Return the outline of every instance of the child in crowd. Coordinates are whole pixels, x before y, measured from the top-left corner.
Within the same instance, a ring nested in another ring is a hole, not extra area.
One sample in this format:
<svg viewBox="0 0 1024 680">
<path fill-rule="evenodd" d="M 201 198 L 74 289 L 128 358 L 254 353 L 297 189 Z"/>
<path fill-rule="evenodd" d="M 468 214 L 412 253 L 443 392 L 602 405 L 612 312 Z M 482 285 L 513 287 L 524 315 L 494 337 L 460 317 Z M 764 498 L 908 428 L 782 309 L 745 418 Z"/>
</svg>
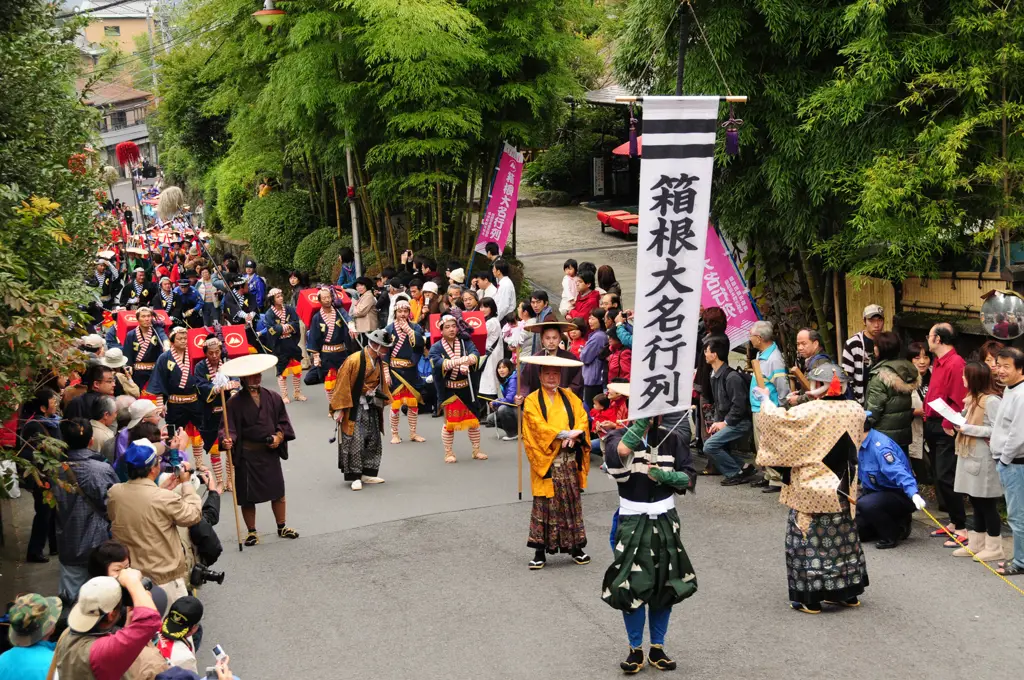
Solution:
<svg viewBox="0 0 1024 680">
<path fill-rule="evenodd" d="M 559 306 L 559 310 L 563 317 L 575 305 L 577 294 L 577 288 L 575 279 L 577 272 L 577 261 L 573 259 L 567 259 L 563 265 L 564 277 L 563 276 L 561 298 Z"/>
<path fill-rule="evenodd" d="M 579 359 L 580 353 L 586 342 L 586 335 L 587 327 L 586 322 L 582 319 L 577 318 L 570 321 L 575 327 L 568 332 L 570 343 L 566 349 Z"/>
</svg>

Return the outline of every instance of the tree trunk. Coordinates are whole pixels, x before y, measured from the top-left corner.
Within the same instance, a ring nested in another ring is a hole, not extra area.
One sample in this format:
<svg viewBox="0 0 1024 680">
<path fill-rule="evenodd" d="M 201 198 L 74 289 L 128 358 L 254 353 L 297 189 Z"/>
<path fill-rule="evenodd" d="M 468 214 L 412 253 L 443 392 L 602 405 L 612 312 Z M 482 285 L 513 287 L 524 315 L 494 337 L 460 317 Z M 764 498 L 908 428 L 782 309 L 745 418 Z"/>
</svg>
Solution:
<svg viewBox="0 0 1024 680">
<path fill-rule="evenodd" d="M 440 251 L 444 249 L 444 229 L 442 205 L 442 194 L 440 181 L 435 181 L 437 208 L 436 217 L 437 239 L 437 247 L 436 251 Z M 435 173 L 439 173 L 439 168 L 435 165 Z"/>
<path fill-rule="evenodd" d="M 335 207 L 335 214 L 337 226 L 337 234 L 340 241 L 342 235 L 341 224 L 340 203 L 337 190 L 336 178 L 332 173 L 331 178 L 331 182 Z"/>
<path fill-rule="evenodd" d="M 816 275 L 811 265 L 809 253 L 802 248 L 798 253 L 810 295 L 817 325 L 825 343 L 826 353 L 833 354 L 832 340 L 827 331 L 827 318 L 825 314 L 821 292 Z"/>
</svg>

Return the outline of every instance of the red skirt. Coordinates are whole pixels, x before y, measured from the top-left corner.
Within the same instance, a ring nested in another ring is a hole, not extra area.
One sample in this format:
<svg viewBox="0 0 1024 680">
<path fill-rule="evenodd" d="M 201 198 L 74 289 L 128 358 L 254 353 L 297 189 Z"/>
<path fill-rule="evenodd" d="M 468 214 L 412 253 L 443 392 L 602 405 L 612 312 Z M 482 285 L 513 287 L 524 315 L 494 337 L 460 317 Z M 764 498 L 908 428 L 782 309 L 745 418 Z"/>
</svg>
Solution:
<svg viewBox="0 0 1024 680">
<path fill-rule="evenodd" d="M 446 423 L 445 427 L 450 431 L 464 430 L 479 426 L 479 420 L 472 410 L 470 410 L 458 396 L 453 396 L 443 403 Z"/>
<path fill-rule="evenodd" d="M 419 402 L 418 395 L 413 392 L 406 384 L 400 384 L 397 390 L 392 392 L 392 397 L 391 408 L 396 411 L 401 409 L 403 405 L 413 409 L 418 408 Z"/>
</svg>

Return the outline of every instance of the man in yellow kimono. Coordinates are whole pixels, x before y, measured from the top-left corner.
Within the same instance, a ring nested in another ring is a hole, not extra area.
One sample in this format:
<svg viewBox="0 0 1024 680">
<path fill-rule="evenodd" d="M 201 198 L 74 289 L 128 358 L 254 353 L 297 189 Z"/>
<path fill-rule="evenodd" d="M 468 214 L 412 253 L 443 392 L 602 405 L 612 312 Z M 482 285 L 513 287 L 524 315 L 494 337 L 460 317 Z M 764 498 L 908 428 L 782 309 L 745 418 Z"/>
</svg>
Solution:
<svg viewBox="0 0 1024 680">
<path fill-rule="evenodd" d="M 581 400 L 569 390 L 560 387 L 562 367 L 579 366 L 580 362 L 561 357 L 541 355 L 526 357 L 522 361 L 539 364 L 541 388 L 527 395 L 523 403 L 523 440 L 530 467 L 531 487 L 534 498 L 527 545 L 535 550 L 534 558 L 528 563 L 531 570 L 543 569 L 546 562 L 545 553 L 568 552 L 576 564 L 583 565 L 590 563 L 590 558 L 583 550 L 587 542 L 581 500 L 581 490 L 586 488 L 590 462 L 590 438 L 587 414 Z"/>
<path fill-rule="evenodd" d="M 329 398 L 329 410 L 339 424 L 338 465 L 353 490 L 361 490 L 364 484 L 380 484 L 386 481 L 378 476 L 382 455 L 383 407 L 391 402 L 387 364 L 382 359 L 394 342 L 393 336 L 382 328 L 367 334 L 367 345 L 363 350 L 348 357 L 342 365 Z"/>
</svg>

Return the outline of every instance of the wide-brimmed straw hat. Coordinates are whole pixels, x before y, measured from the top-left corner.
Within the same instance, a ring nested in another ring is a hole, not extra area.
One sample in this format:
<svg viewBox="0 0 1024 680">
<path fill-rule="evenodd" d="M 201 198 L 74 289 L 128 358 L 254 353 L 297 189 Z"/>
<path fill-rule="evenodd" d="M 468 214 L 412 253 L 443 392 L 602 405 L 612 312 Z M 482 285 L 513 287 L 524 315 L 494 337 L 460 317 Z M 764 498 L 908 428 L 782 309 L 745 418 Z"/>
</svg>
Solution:
<svg viewBox="0 0 1024 680">
<path fill-rule="evenodd" d="M 607 386 L 608 391 L 629 398 L 630 396 L 630 382 L 610 382 Z"/>
<path fill-rule="evenodd" d="M 221 368 L 221 372 L 226 376 L 231 377 L 244 377 L 261 373 L 277 364 L 277 356 L 270 354 L 252 354 L 239 357 L 224 363 Z"/>
<path fill-rule="evenodd" d="M 543 355 L 532 355 L 527 357 L 523 357 L 522 360 L 525 363 L 533 364 L 541 366 L 550 366 L 562 368 L 567 367 L 578 367 L 583 366 L 583 362 L 577 360 L 555 355 Z"/>
<path fill-rule="evenodd" d="M 567 333 L 576 327 L 572 322 L 566 321 L 546 321 L 544 322 L 535 323 L 525 326 L 526 331 L 534 333 L 540 333 L 549 328 L 553 328 L 557 329 L 562 333 Z"/>
</svg>

